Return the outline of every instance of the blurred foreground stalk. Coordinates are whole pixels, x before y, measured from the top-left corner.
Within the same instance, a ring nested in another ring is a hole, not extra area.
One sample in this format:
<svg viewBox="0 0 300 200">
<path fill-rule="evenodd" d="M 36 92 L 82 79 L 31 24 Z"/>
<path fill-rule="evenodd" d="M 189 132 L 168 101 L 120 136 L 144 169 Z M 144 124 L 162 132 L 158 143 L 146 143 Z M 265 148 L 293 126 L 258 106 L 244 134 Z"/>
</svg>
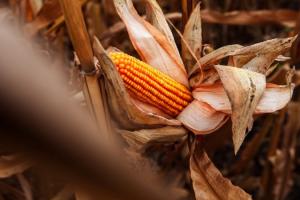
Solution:
<svg viewBox="0 0 300 200">
<path fill-rule="evenodd" d="M 81 110 L 70 98 L 59 73 L 55 72 L 49 63 L 42 58 L 32 49 L 32 45 L 27 42 L 9 26 L 0 21 L 0 89 L 1 97 L 0 101 L 1 119 L 0 133 L 1 137 L 1 149 L 7 149 L 11 151 L 18 150 L 31 153 L 35 158 L 39 158 L 39 164 L 45 166 L 48 174 L 55 173 L 69 177 L 75 177 L 79 183 L 91 185 L 98 193 L 97 200 L 104 196 L 116 199 L 141 199 L 150 200 L 176 199 L 168 189 L 153 181 L 147 181 L 149 176 L 145 172 L 143 177 L 138 177 L 129 169 L 124 160 L 115 150 L 102 139 L 101 135 L 106 134 L 105 130 L 101 130 L 103 134 L 99 135 L 99 130 L 89 115 Z"/>
</svg>

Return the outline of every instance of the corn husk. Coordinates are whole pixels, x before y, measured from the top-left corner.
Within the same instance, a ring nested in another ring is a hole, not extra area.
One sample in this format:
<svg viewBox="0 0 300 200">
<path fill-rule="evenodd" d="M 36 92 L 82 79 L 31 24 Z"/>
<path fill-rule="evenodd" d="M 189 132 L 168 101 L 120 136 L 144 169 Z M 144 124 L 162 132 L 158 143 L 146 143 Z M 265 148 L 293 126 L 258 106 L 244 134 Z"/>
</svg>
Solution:
<svg viewBox="0 0 300 200">
<path fill-rule="evenodd" d="M 229 99 L 231 105 L 232 111 L 231 120 L 232 118 L 232 125 L 234 148 L 236 154 L 240 147 L 246 135 L 246 130 L 251 130 L 252 126 L 253 120 L 252 116 L 258 103 L 262 96 L 264 92 L 266 85 L 266 80 L 264 75 L 262 74 L 243 69 L 233 67 L 217 65 L 215 67 L 219 75 L 224 87 L 226 93 Z"/>
<path fill-rule="evenodd" d="M 219 112 L 214 109 L 209 105 L 200 101 L 196 100 L 194 100 L 181 112 L 177 118 L 179 120 L 190 130 L 194 133 L 197 134 L 208 134 L 213 132 L 219 128 L 226 122 L 228 118 L 226 114 L 221 112 Z"/>
<path fill-rule="evenodd" d="M 293 91 L 294 85 L 283 85 L 267 84 L 264 92 L 261 99 L 255 109 L 255 114 L 267 113 L 271 113 L 281 109 L 286 106 L 291 99 Z M 193 91 L 193 97 L 198 100 L 204 102 L 208 104 L 216 110 L 230 114 L 232 113 L 230 102 L 227 96 L 223 86 L 219 83 L 220 84 L 216 84 L 208 86 L 206 85 L 200 86 Z"/>
<path fill-rule="evenodd" d="M 133 7 L 131 0 L 114 0 L 115 7 L 119 15 L 122 19 L 125 24 L 130 37 L 131 42 L 141 57 L 143 61 L 158 69 L 162 72 L 168 75 L 178 82 L 188 87 L 187 73 L 186 72 L 181 59 L 174 49 L 172 45 L 164 35 L 158 30 L 138 15 L 137 11 Z"/>
</svg>

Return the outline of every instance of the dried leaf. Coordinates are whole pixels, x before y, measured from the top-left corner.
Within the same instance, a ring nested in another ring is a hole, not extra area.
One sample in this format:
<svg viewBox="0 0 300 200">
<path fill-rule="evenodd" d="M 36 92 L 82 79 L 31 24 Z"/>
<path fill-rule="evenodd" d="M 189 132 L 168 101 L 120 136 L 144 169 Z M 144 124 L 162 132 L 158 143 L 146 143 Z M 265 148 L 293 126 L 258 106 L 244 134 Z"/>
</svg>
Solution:
<svg viewBox="0 0 300 200">
<path fill-rule="evenodd" d="M 290 37 L 288 38 L 277 38 L 258 43 L 238 49 L 233 52 L 232 52 L 228 55 L 233 56 L 233 66 L 238 67 L 242 67 L 243 65 L 245 69 L 250 69 L 257 72 L 261 71 L 265 72 L 268 65 L 269 67 L 274 60 L 276 58 L 281 54 L 287 51 L 291 46 L 296 37 Z M 259 66 L 260 62 L 264 62 L 263 66 L 261 67 Z M 244 66 L 247 62 L 248 65 Z M 254 57 L 257 59 L 253 59 Z M 252 59 L 254 60 L 251 62 Z"/>
<path fill-rule="evenodd" d="M 224 46 L 215 50 L 199 59 L 199 62 L 201 66 L 204 70 L 211 66 L 211 65 L 215 64 L 220 60 L 226 57 L 236 50 L 243 47 L 243 46 L 236 44 L 232 45 L 230 45 Z M 197 65 L 198 64 L 194 65 L 192 69 L 189 73 L 189 77 L 190 76 L 199 70 L 199 66 Z"/>
<path fill-rule="evenodd" d="M 267 84 L 266 88 L 261 99 L 255 109 L 255 114 L 267 113 L 271 113 L 281 109 L 291 100 L 292 95 L 294 86 L 292 84 L 291 86 L 287 85 L 287 86 L 271 84 Z M 193 97 L 198 100 L 204 102 L 208 104 L 216 110 L 230 114 L 232 113 L 231 108 L 230 102 L 222 84 L 218 83 L 213 85 L 203 85 L 196 88 L 193 92 Z"/>
<path fill-rule="evenodd" d="M 145 62 L 160 70 L 162 72 L 168 75 L 178 82 L 182 83 L 183 85 L 188 86 L 187 75 L 181 59 L 178 55 L 174 49 L 172 45 L 164 35 L 153 26 L 140 17 L 137 12 L 134 8 L 132 4 L 131 0 L 114 0 L 115 6 L 119 15 L 122 19 L 125 24 L 130 37 L 130 39 L 134 47 Z"/>
<path fill-rule="evenodd" d="M 143 110 L 138 107 L 130 96 L 127 92 L 123 82 L 120 76 L 113 63 L 109 57 L 105 52 L 99 41 L 95 38 L 93 45 L 94 52 L 100 64 L 102 71 L 103 72 L 108 84 L 106 85 L 108 98 L 109 98 L 110 108 L 116 120 L 118 120 L 124 128 L 130 129 L 145 128 L 145 126 L 150 127 L 154 125 L 180 125 L 180 121 L 173 119 L 168 119 L 162 116 L 149 112 Z"/>
<path fill-rule="evenodd" d="M 222 175 L 209 158 L 204 149 L 203 148 L 203 144 L 196 142 L 194 149 L 191 153 L 192 155 L 190 159 L 190 166 L 191 178 L 193 182 L 193 186 L 196 198 L 196 200 L 225 200 L 238 199 L 240 200 L 251 199 L 251 196 L 238 187 L 233 185 L 230 180 L 222 176 Z"/>
<path fill-rule="evenodd" d="M 210 68 L 213 64 L 217 64 L 220 60 L 226 57 L 232 58 L 228 61 L 232 62 L 229 65 L 237 67 L 242 67 L 253 71 L 260 72 L 265 74 L 268 70 L 268 69 L 275 59 L 279 59 L 283 57 L 279 55 L 287 51 L 291 46 L 293 42 L 296 38 L 294 36 L 289 38 L 282 38 L 284 39 L 278 38 L 269 40 L 244 47 L 240 45 L 230 45 L 222 47 L 206 55 L 199 60 L 201 66 L 204 70 Z M 199 66 L 196 64 L 189 73 L 189 77 L 190 76 L 199 70 Z M 202 83 L 193 80 L 192 87 L 196 87 Z"/>
<path fill-rule="evenodd" d="M 163 33 L 168 40 L 170 44 L 171 44 L 178 55 L 180 58 L 180 55 L 175 41 L 171 30 L 167 22 L 162 10 L 156 0 L 145 0 L 146 4 L 146 8 L 147 20 L 149 20 L 151 24 L 155 27 L 162 33 Z"/>
<path fill-rule="evenodd" d="M 266 87 L 266 80 L 264 75 L 254 72 L 243 69 L 232 67 L 217 65 L 215 67 L 218 72 L 226 93 L 230 101 L 232 112 L 231 118 L 232 120 L 233 138 L 234 148 L 236 154 L 240 147 L 246 135 L 246 131 L 248 126 L 248 131 L 251 130 L 253 120 L 252 116 L 258 103 L 261 98 Z"/>
<path fill-rule="evenodd" d="M 202 10 L 202 19 L 204 22 L 211 23 L 225 24 L 238 25 L 261 24 L 272 23 L 284 25 L 289 26 L 295 26 L 295 20 L 298 15 L 298 11 L 280 9 L 276 10 L 265 10 L 243 11 L 230 11 L 232 12 L 221 13 L 217 11 L 206 9 L 207 10 Z"/>
<path fill-rule="evenodd" d="M 18 154 L 14 154 L 14 155 L 5 156 L 1 156 L 0 159 L 0 178 L 7 178 L 13 175 L 21 173 L 26 170 L 32 166 L 32 161 L 28 159 L 22 155 Z"/>
<path fill-rule="evenodd" d="M 202 28 L 200 10 L 200 2 L 195 8 L 192 13 L 185 27 L 183 35 L 183 40 L 187 42 L 182 42 L 182 57 L 188 73 L 190 72 L 193 66 L 196 62 L 196 61 L 190 51 L 191 48 L 192 51 L 198 60 L 199 59 L 201 55 L 202 41 Z M 187 44 L 190 48 L 186 46 Z"/>
<path fill-rule="evenodd" d="M 194 133 L 197 134 L 208 134 L 213 132 L 222 126 L 227 120 L 228 119 L 226 114 L 217 111 L 207 104 L 197 100 L 193 100 L 178 116 L 177 119 L 181 121 L 186 127 Z"/>
<path fill-rule="evenodd" d="M 62 14 L 62 12 L 60 8 L 59 1 L 57 0 L 46 0 L 43 5 L 39 12 L 37 14 L 36 18 L 30 23 L 25 26 L 26 31 L 31 35 L 35 34 L 37 32 L 48 25 L 57 18 L 61 16 Z"/>
<path fill-rule="evenodd" d="M 121 21 L 118 22 L 111 26 L 105 31 L 102 34 L 100 38 L 102 40 L 110 37 L 114 34 L 118 33 L 122 31 L 126 28 L 123 22 Z M 172 12 L 165 15 L 165 18 L 169 20 L 177 20 L 181 19 L 181 13 L 176 12 Z M 154 26 L 157 28 L 159 27 Z M 144 15 L 143 18 L 145 17 Z"/>
<path fill-rule="evenodd" d="M 58 0 L 45 0 L 42 7 L 41 8 L 37 14 L 37 15 L 34 20 L 30 23 L 26 24 L 25 27 L 26 32 L 30 35 L 34 35 L 40 30 L 46 27 L 51 23 L 62 16 L 63 14 L 61 10 L 60 5 Z M 88 1 L 86 0 L 79 0 L 81 5 L 85 4 Z"/>
</svg>

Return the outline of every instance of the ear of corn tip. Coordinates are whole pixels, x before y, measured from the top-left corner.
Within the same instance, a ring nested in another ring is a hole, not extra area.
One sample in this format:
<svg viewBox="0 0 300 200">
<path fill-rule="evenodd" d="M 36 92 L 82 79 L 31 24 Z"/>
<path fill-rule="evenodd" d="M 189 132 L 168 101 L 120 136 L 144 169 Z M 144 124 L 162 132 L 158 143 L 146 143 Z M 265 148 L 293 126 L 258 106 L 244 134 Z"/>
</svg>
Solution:
<svg viewBox="0 0 300 200">
<path fill-rule="evenodd" d="M 129 92 L 141 101 L 152 105 L 156 107 L 166 113 L 172 116 L 176 116 L 191 102 L 192 98 L 190 91 L 183 85 L 177 82 L 167 75 L 154 68 L 146 63 L 135 58 L 131 56 L 121 52 L 110 52 L 110 57 L 115 65 L 122 78 L 124 82 L 125 86 Z"/>
</svg>

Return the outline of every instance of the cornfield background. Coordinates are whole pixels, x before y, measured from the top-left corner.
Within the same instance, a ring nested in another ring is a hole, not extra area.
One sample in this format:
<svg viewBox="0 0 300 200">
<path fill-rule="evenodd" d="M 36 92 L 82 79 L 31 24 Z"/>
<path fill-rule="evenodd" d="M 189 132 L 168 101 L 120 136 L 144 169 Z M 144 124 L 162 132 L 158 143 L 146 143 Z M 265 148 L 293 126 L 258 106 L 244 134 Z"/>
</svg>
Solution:
<svg viewBox="0 0 300 200">
<path fill-rule="evenodd" d="M 258 199 L 295 200 L 300 198 L 300 160 L 298 155 L 300 148 L 299 125 L 300 113 L 299 93 L 300 75 L 300 41 L 297 35 L 300 29 L 300 0 L 226 0 L 222 1 L 212 0 L 157 0 L 167 20 L 178 48 L 181 53 L 184 28 L 194 8 L 200 3 L 202 42 L 202 49 L 199 55 L 204 56 L 221 47 L 233 44 L 246 46 L 275 38 L 284 38 L 296 36 L 291 47 L 285 52 L 280 61 L 275 61 L 274 68 L 267 76 L 268 81 L 281 85 L 286 84 L 286 75 L 294 68 L 293 82 L 295 87 L 291 101 L 282 109 L 275 112 L 256 116 L 253 126 L 236 155 L 232 139 L 231 120 L 227 121 L 219 130 L 207 135 L 195 135 L 183 127 L 177 128 L 163 127 L 139 131 L 145 127 L 125 130 L 117 129 L 118 117 L 111 115 L 109 104 L 115 100 L 106 92 L 106 74 L 99 67 L 95 73 L 96 60 L 102 65 L 107 65 L 104 49 L 117 49 L 135 57 L 140 57 L 130 40 L 126 27 L 119 17 L 112 0 L 0 0 L 0 106 L 1 110 L 0 149 L 0 199 L 53 200 L 126 199 Z M 140 15 L 149 20 L 145 0 L 133 0 L 134 5 Z M 227 60 L 221 60 L 219 64 L 226 65 Z"/>
</svg>

